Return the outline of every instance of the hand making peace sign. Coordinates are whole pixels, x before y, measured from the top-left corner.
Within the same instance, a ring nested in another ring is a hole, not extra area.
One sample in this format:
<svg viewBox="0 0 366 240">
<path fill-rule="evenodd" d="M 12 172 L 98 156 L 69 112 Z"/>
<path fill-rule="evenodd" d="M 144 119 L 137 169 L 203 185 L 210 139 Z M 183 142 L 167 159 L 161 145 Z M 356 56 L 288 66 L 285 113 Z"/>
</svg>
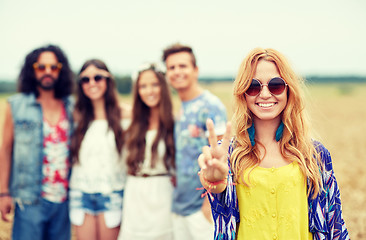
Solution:
<svg viewBox="0 0 366 240">
<path fill-rule="evenodd" d="M 230 142 L 231 126 L 230 122 L 227 123 L 226 130 L 223 137 L 222 141 L 220 145 L 217 142 L 217 136 L 214 129 L 214 125 L 212 119 L 207 119 L 206 124 L 209 134 L 208 140 L 211 147 L 205 145 L 202 149 L 202 153 L 198 159 L 198 163 L 201 168 L 201 173 L 204 180 L 211 183 L 220 181 L 226 178 L 228 174 L 228 161 L 227 163 L 228 151 Z"/>
</svg>

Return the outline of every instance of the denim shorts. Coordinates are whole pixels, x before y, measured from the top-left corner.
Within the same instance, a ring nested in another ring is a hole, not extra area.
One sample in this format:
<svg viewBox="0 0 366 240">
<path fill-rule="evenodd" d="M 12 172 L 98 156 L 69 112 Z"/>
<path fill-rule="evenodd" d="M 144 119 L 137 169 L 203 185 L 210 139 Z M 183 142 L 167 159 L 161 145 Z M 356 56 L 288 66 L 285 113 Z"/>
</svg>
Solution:
<svg viewBox="0 0 366 240">
<path fill-rule="evenodd" d="M 70 190 L 69 194 L 70 210 L 70 217 L 71 223 L 78 226 L 82 225 L 84 221 L 84 217 L 86 213 L 95 216 L 99 214 L 104 214 L 105 221 L 107 226 L 111 228 L 117 226 L 121 223 L 122 213 L 123 195 L 124 191 L 115 191 L 111 193 L 107 194 L 97 193 L 85 193 L 81 191 L 77 190 Z"/>
</svg>

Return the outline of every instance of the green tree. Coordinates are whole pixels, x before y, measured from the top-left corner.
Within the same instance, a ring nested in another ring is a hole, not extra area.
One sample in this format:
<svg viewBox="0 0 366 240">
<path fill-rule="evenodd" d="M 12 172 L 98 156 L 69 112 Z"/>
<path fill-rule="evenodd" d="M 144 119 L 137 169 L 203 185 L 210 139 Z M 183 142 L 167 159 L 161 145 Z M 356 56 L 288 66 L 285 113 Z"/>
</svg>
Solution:
<svg viewBox="0 0 366 240">
<path fill-rule="evenodd" d="M 129 94 L 131 91 L 132 86 L 132 82 L 131 77 L 127 75 L 123 75 L 121 76 L 117 75 L 116 77 L 115 75 L 116 86 L 117 84 L 117 89 L 120 94 Z"/>
</svg>

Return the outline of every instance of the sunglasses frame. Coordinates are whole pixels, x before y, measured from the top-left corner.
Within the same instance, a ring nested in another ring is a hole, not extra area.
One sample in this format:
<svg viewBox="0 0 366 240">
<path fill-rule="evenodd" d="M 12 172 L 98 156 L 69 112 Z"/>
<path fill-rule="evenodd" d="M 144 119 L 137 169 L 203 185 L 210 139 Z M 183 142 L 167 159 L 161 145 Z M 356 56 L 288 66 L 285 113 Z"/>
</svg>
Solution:
<svg viewBox="0 0 366 240">
<path fill-rule="evenodd" d="M 263 84 L 257 79 L 253 78 L 251 83 L 247 90 L 246 89 L 245 94 L 248 96 L 255 97 L 259 95 L 262 91 L 263 90 L 263 86 L 267 86 L 268 89 L 271 94 L 271 95 L 276 96 L 278 96 L 282 94 L 286 89 L 288 85 L 283 78 L 279 77 L 274 77 L 269 80 L 268 84 Z M 270 83 L 273 79 L 281 79 L 283 82 L 285 87 L 284 88 L 282 92 L 278 94 L 274 94 L 270 89 L 269 85 Z M 252 83 L 254 80 L 258 82 L 260 86 L 261 87 L 259 92 L 255 95 L 251 95 L 247 94 L 248 89 L 249 89 L 252 84 Z"/>
<path fill-rule="evenodd" d="M 108 80 L 109 78 L 109 77 L 101 75 L 102 74 L 99 74 L 95 75 L 93 77 L 89 77 L 85 76 L 79 79 L 79 82 L 82 84 L 90 83 L 91 78 L 95 80 L 93 81 L 97 82 L 95 83 L 99 82 L 104 79 Z"/>
<path fill-rule="evenodd" d="M 36 62 L 32 65 L 34 69 L 35 70 L 41 72 L 47 71 L 46 70 L 48 67 L 51 71 L 52 72 L 56 72 L 61 70 L 63 65 L 61 64 L 63 63 L 51 64 L 41 64 L 37 62 Z M 44 69 L 40 69 L 41 66 L 44 66 Z M 57 68 L 52 68 L 55 66 Z"/>
</svg>

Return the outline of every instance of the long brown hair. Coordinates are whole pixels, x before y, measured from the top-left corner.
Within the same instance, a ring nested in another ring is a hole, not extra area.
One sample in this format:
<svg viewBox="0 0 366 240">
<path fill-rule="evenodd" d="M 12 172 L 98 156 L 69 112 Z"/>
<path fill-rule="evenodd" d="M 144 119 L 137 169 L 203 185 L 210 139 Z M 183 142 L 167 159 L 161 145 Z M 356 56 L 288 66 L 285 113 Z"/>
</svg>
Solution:
<svg viewBox="0 0 366 240">
<path fill-rule="evenodd" d="M 261 160 L 259 150 L 257 144 L 252 147 L 247 130 L 252 125 L 253 117 L 249 109 L 244 95 L 249 86 L 254 75 L 257 65 L 260 60 L 264 60 L 272 62 L 276 65 L 280 75 L 288 85 L 288 99 L 286 107 L 283 111 L 281 117 L 284 126 L 283 135 L 280 141 L 280 150 L 285 159 L 298 162 L 304 176 L 309 179 L 310 186 L 308 190 L 308 196 L 313 189 L 313 198 L 322 190 L 322 183 L 319 168 L 322 164 L 309 133 L 309 125 L 304 107 L 304 103 L 302 90 L 303 86 L 303 80 L 294 73 L 284 56 L 274 49 L 268 49 L 256 48 L 250 52 L 248 56 L 243 60 L 234 83 L 234 93 L 235 106 L 233 118 L 233 125 L 235 133 L 235 148 L 231 157 L 231 161 L 234 174 L 237 178 L 243 175 L 244 170 L 259 165 Z M 243 183 L 248 184 L 243 177 Z"/>
<path fill-rule="evenodd" d="M 78 80 L 77 97 L 75 107 L 76 116 L 80 116 L 76 123 L 76 128 L 73 135 L 71 145 L 71 151 L 73 163 L 79 163 L 79 150 L 83 139 L 88 129 L 90 124 L 94 119 L 94 110 L 91 101 L 84 93 L 82 89 L 81 82 Z M 104 95 L 106 116 L 107 118 L 109 128 L 114 132 L 115 140 L 116 145 L 118 153 L 121 154 L 124 141 L 123 136 L 123 131 L 121 125 L 121 110 L 119 106 L 115 82 L 112 75 L 106 79 L 107 83 L 107 87 L 106 91 Z M 92 59 L 85 62 L 80 71 L 79 75 L 88 67 L 92 65 L 99 69 L 109 72 L 108 68 L 104 62 L 98 59 Z"/>
<path fill-rule="evenodd" d="M 166 146 L 166 151 L 164 157 L 164 163 L 168 171 L 175 168 L 174 156 L 175 152 L 173 132 L 174 128 L 174 120 L 172 110 L 172 103 L 170 91 L 163 72 L 157 70 L 155 65 L 151 64 L 149 67 L 143 70 L 139 71 L 138 75 L 133 87 L 133 99 L 132 122 L 126 133 L 127 138 L 126 143 L 128 151 L 127 161 L 128 173 L 132 175 L 136 175 L 145 157 L 145 149 L 146 143 L 145 139 L 149 124 L 150 109 L 142 100 L 138 92 L 138 82 L 142 72 L 150 70 L 154 72 L 159 82 L 161 89 L 161 96 L 159 104 L 159 126 L 157 135 L 153 143 L 151 151 L 152 151 L 151 167 L 154 167 L 156 163 L 158 142 L 162 139 Z"/>
</svg>

